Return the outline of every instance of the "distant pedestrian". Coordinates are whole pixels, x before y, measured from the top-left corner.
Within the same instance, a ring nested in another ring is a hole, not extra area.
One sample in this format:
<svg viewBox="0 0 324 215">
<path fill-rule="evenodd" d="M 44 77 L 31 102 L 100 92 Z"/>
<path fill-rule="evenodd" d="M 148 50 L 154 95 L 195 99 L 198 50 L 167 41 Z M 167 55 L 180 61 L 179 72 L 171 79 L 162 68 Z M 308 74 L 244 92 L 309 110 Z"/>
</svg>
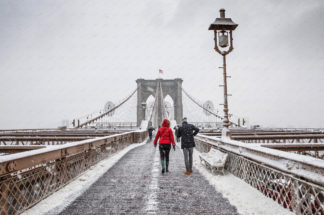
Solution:
<svg viewBox="0 0 324 215">
<path fill-rule="evenodd" d="M 179 142 L 180 138 L 178 136 L 178 131 L 179 127 L 177 124 L 174 128 L 174 130 L 176 138 L 176 142 Z"/>
<path fill-rule="evenodd" d="M 149 136 L 150 142 L 152 140 L 153 130 L 155 130 L 155 128 L 151 126 L 149 126 L 148 129 Z"/>
<path fill-rule="evenodd" d="M 154 140 L 154 148 L 155 146 L 156 148 L 158 139 L 159 139 L 159 147 L 160 155 L 162 170 L 162 174 L 166 173 L 164 172 L 169 172 L 168 168 L 169 164 L 169 155 L 171 148 L 171 142 L 173 146 L 174 151 L 175 149 L 175 143 L 172 131 L 172 129 L 170 129 L 170 124 L 169 120 L 165 119 L 164 118 L 162 125 L 162 127 L 158 129 L 157 133 Z"/>
<path fill-rule="evenodd" d="M 181 149 L 183 149 L 184 158 L 185 164 L 186 169 L 185 174 L 189 175 L 192 171 L 193 155 L 193 147 L 195 147 L 194 136 L 198 134 L 199 130 L 198 128 L 191 124 L 188 124 L 186 116 L 182 121 L 182 125 L 183 126 L 179 127 L 177 135 L 179 137 L 181 137 Z"/>
</svg>

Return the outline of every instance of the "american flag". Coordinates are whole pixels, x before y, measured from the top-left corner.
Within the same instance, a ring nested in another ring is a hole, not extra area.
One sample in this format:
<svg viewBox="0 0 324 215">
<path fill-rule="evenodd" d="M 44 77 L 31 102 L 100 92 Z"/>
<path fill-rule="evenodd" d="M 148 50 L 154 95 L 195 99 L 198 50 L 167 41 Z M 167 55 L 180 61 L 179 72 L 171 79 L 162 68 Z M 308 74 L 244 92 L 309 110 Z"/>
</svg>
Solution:
<svg viewBox="0 0 324 215">
<path fill-rule="evenodd" d="M 161 69 L 159 69 L 159 74 L 163 74 L 164 71 Z"/>
</svg>

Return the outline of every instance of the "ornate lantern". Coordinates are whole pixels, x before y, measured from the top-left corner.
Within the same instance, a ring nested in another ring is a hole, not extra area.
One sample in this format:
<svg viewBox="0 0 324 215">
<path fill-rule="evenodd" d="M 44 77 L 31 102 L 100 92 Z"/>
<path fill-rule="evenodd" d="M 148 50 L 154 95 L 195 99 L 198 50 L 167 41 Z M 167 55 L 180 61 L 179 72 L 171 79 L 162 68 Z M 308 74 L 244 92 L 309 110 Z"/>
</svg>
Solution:
<svg viewBox="0 0 324 215">
<path fill-rule="evenodd" d="M 234 23 L 231 18 L 225 18 L 225 9 L 220 9 L 220 18 L 216 18 L 216 20 L 210 25 L 209 30 L 213 30 L 214 31 L 215 39 L 214 37 L 215 43 L 215 50 L 219 53 L 223 55 L 227 54 L 233 50 L 233 46 L 232 31 L 235 30 L 238 25 L 239 24 Z M 223 50 L 220 50 L 220 48 L 225 48 L 229 46 L 228 41 L 230 41 L 230 46 L 228 50 L 227 51 Z M 218 39 L 219 41 L 217 45 L 217 33 L 218 35 Z"/>
</svg>

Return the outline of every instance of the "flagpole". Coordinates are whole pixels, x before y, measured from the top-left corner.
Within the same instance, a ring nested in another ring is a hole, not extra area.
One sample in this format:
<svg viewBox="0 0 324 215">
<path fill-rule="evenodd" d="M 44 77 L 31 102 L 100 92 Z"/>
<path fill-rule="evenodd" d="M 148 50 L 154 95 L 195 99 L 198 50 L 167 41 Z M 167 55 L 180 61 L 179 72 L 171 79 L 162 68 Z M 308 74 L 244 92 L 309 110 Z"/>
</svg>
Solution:
<svg viewBox="0 0 324 215">
<path fill-rule="evenodd" d="M 162 79 L 164 78 L 162 76 L 164 72 L 162 69 L 159 69 L 159 78 Z"/>
</svg>

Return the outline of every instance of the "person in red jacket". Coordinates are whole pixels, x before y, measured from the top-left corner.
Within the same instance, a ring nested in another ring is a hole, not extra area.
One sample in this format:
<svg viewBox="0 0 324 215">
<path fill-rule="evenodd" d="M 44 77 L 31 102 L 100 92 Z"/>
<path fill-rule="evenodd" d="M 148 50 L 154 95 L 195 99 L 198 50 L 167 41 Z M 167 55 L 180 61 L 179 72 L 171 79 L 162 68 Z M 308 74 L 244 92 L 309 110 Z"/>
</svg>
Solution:
<svg viewBox="0 0 324 215">
<path fill-rule="evenodd" d="M 160 156 L 162 168 L 162 175 L 165 171 L 168 172 L 169 160 L 169 155 L 171 147 L 171 142 L 173 146 L 174 151 L 175 149 L 175 143 L 172 131 L 172 129 L 170 129 L 170 124 L 169 120 L 165 119 L 164 118 L 162 125 L 162 127 L 158 130 L 154 140 L 154 148 L 155 146 L 156 148 L 158 139 L 159 139 L 159 146 Z"/>
</svg>

